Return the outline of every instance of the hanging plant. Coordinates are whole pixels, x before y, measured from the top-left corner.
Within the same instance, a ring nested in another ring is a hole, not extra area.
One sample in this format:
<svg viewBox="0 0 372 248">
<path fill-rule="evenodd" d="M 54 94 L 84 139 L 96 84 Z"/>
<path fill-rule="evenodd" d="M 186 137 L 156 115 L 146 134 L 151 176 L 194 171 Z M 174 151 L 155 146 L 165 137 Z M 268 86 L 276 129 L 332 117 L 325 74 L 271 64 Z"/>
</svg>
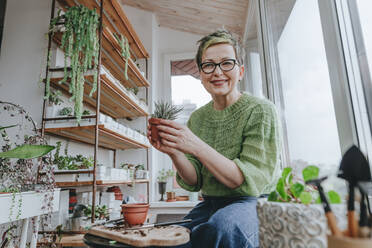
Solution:
<svg viewBox="0 0 372 248">
<path fill-rule="evenodd" d="M 61 42 L 61 48 L 65 51 L 64 62 L 64 79 L 59 83 L 66 82 L 70 78 L 69 91 L 72 95 L 70 99 L 75 102 L 74 109 L 74 113 L 78 123 L 80 122 L 83 110 L 84 80 L 84 75 L 89 69 L 94 69 L 94 75 L 93 86 L 89 95 L 90 97 L 96 91 L 97 85 L 98 71 L 97 71 L 99 47 L 97 30 L 99 25 L 99 17 L 95 9 L 91 10 L 84 6 L 80 5 L 69 8 L 64 15 L 54 18 L 51 24 L 51 29 L 54 29 L 54 27 L 59 20 L 64 19 L 64 29 Z M 48 77 L 47 79 L 47 92 L 48 90 Z M 70 63 L 70 71 L 68 65 Z"/>
<path fill-rule="evenodd" d="M 125 62 L 124 75 L 126 80 L 128 80 L 127 69 L 128 71 L 128 61 L 130 57 L 129 44 L 129 42 L 127 38 L 121 34 L 119 39 L 118 35 L 114 34 L 115 37 L 119 43 L 121 50 L 121 55 L 125 58 Z"/>
</svg>

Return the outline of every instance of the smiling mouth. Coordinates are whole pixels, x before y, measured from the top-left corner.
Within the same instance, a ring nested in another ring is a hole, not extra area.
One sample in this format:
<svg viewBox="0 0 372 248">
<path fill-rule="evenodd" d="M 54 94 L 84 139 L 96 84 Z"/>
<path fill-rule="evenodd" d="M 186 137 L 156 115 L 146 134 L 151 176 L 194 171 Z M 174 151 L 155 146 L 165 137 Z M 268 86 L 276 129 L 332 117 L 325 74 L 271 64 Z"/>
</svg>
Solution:
<svg viewBox="0 0 372 248">
<path fill-rule="evenodd" d="M 227 80 L 213 80 L 215 81 L 210 81 L 211 84 L 215 86 L 222 86 L 225 82 L 226 84 Z"/>
</svg>

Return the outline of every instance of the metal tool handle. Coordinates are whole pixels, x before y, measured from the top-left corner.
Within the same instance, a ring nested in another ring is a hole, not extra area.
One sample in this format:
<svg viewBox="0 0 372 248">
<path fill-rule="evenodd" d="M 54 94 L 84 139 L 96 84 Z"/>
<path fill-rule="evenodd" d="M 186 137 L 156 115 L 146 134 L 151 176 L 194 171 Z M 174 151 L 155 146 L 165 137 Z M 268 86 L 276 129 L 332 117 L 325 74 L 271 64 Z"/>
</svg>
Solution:
<svg viewBox="0 0 372 248">
<path fill-rule="evenodd" d="M 192 219 L 184 219 L 186 220 L 173 221 L 169 222 L 157 223 L 154 224 L 154 227 L 161 226 L 165 226 L 169 225 L 178 224 L 187 223 L 192 221 Z"/>
</svg>

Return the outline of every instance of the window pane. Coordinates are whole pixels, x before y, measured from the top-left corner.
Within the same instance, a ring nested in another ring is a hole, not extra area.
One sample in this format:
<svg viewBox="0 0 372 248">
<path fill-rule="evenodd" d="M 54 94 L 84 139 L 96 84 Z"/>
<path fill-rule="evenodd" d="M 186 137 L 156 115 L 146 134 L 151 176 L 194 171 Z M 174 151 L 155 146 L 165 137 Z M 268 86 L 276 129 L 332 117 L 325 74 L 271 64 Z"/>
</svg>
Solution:
<svg viewBox="0 0 372 248">
<path fill-rule="evenodd" d="M 357 0 L 357 3 L 360 21 L 361 26 L 363 35 L 364 43 L 366 51 L 368 63 L 369 65 L 369 71 L 372 72 L 372 15 L 370 14 L 372 11 L 372 1 L 370 0 Z"/>
<path fill-rule="evenodd" d="M 206 91 L 201 83 L 201 81 L 189 75 L 182 76 L 171 76 L 172 98 L 172 103 L 178 105 L 182 105 L 184 109 L 176 121 L 183 124 L 186 124 L 189 117 L 193 111 L 211 101 L 211 97 L 207 91 Z"/>
<path fill-rule="evenodd" d="M 266 0 L 266 11 L 270 37 L 274 75 L 274 87 L 276 99 L 280 99 L 280 105 L 284 118 L 288 150 L 289 163 L 299 174 L 306 165 L 318 165 L 321 169 L 321 174 L 327 174 L 334 173 L 338 170 L 341 154 L 330 81 L 318 6 L 318 0 L 299 0 L 295 1 L 279 0 Z"/>
</svg>

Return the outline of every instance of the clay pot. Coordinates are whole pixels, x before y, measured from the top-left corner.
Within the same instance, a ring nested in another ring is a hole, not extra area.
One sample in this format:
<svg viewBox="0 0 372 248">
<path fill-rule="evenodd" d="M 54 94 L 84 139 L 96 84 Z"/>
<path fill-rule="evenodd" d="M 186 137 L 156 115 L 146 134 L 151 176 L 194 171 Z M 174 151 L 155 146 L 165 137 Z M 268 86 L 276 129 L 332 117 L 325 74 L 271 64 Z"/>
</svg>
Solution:
<svg viewBox="0 0 372 248">
<path fill-rule="evenodd" d="M 169 202 L 176 201 L 176 197 L 175 192 L 166 192 L 167 196 L 167 202 Z"/>
<path fill-rule="evenodd" d="M 121 205 L 124 218 L 124 219 L 128 224 L 133 225 L 140 225 L 144 223 L 146 219 L 149 207 L 149 204 L 143 203 L 135 203 L 133 204 L 123 204 Z"/>
<path fill-rule="evenodd" d="M 153 142 L 154 142 L 158 141 L 160 137 L 159 136 L 157 126 L 158 125 L 160 124 L 160 119 L 158 118 L 151 118 L 147 121 L 151 124 L 151 138 Z"/>
</svg>

